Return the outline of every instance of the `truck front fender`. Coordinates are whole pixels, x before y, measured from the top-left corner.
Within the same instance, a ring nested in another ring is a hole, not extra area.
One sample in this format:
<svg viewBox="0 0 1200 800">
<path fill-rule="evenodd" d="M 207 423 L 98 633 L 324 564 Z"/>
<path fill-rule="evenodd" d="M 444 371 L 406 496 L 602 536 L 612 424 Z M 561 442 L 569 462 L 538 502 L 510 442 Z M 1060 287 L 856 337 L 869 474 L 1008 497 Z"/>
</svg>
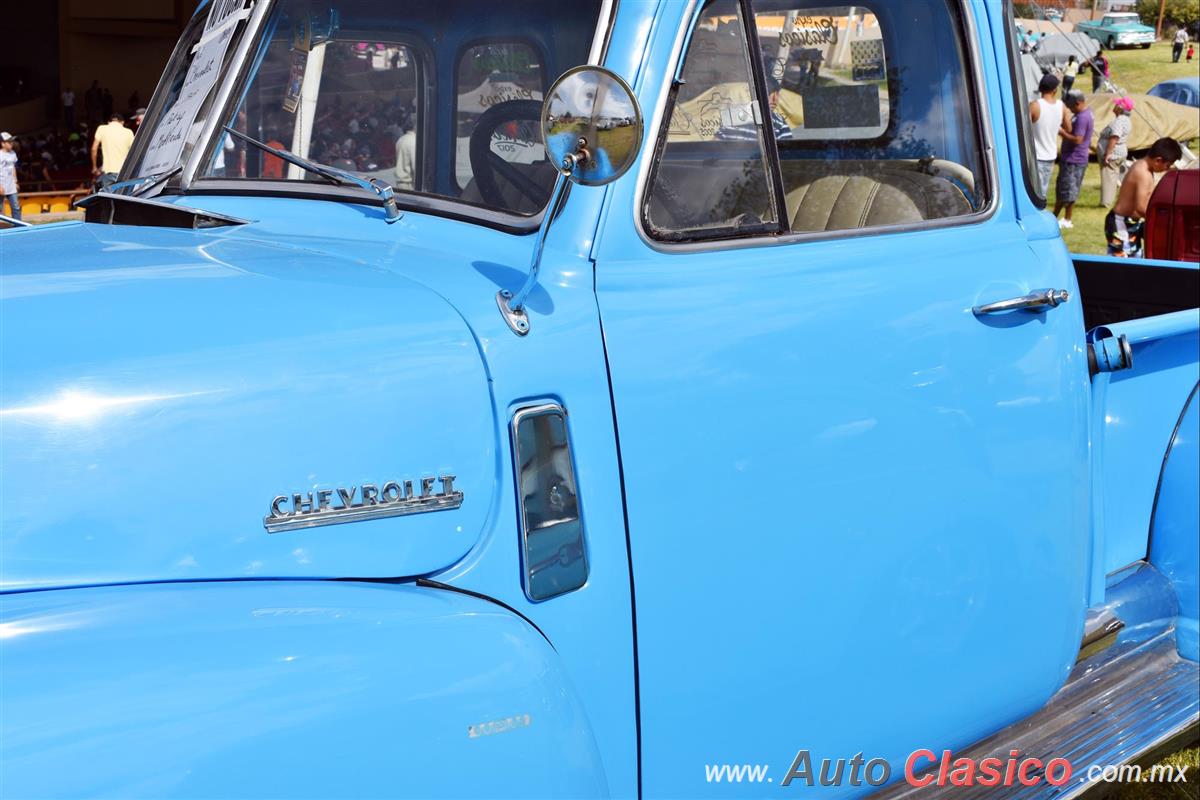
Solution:
<svg viewBox="0 0 1200 800">
<path fill-rule="evenodd" d="M 591 727 L 551 644 L 525 619 L 485 599 L 411 584 L 376 584 L 324 581 L 249 581 L 130 585 L 19 593 L 0 596 L 0 752 L 6 796 L 305 797 L 530 797 L 605 796 L 609 790 Z"/>
</svg>

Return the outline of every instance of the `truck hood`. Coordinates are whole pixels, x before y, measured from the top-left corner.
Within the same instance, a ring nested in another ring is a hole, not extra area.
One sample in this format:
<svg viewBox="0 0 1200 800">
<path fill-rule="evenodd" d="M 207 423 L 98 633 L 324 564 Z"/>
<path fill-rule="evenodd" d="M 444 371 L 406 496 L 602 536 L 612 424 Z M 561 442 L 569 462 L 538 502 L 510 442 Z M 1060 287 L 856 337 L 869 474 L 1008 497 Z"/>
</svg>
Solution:
<svg viewBox="0 0 1200 800">
<path fill-rule="evenodd" d="M 496 501 L 498 432 L 485 368 L 472 332 L 452 306 L 426 287 L 391 270 L 279 243 L 248 241 L 220 232 L 66 224 L 0 233 L 0 584 L 7 589 L 133 581 L 287 577 L 388 577 L 427 574 L 456 562 L 476 543 Z M 395 501 L 385 517 L 368 508 L 360 522 L 302 527 L 347 504 Z M 307 518 L 269 534 L 265 517 L 299 512 Z"/>
</svg>

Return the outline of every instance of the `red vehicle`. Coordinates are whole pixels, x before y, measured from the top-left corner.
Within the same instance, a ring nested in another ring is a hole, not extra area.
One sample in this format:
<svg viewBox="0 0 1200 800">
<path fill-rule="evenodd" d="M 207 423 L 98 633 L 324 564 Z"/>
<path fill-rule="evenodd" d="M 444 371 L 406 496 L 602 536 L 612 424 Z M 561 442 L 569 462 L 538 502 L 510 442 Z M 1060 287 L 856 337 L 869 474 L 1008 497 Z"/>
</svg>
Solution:
<svg viewBox="0 0 1200 800">
<path fill-rule="evenodd" d="M 1147 211 L 1146 257 L 1152 259 L 1200 262 L 1200 170 L 1194 169 L 1170 170 L 1162 178 L 1151 197 Z"/>
</svg>

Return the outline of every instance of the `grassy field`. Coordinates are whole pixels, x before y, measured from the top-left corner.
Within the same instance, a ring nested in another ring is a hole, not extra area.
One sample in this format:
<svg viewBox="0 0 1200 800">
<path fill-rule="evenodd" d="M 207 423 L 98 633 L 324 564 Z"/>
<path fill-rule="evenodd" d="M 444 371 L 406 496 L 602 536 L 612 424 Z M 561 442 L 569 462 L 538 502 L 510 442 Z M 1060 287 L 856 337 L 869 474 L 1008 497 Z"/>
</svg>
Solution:
<svg viewBox="0 0 1200 800">
<path fill-rule="evenodd" d="M 1200 796 L 1200 778 L 1196 774 L 1200 767 L 1200 747 L 1193 746 L 1177 752 L 1162 759 L 1157 763 L 1179 767 L 1186 767 L 1185 780 L 1179 783 L 1142 783 L 1125 785 L 1111 796 L 1119 800 L 1197 800 Z M 1143 774 L 1150 772 L 1148 767 L 1143 767 Z"/>
<path fill-rule="evenodd" d="M 1125 49 L 1105 52 L 1109 59 L 1112 79 L 1122 90 L 1134 94 L 1144 94 L 1156 83 L 1168 79 L 1195 75 L 1198 68 L 1196 61 L 1189 65 L 1182 60 L 1178 64 L 1171 63 L 1171 44 L 1163 42 L 1154 44 L 1148 49 Z M 1102 226 L 1108 210 L 1099 205 L 1100 171 L 1098 164 L 1092 163 L 1088 168 L 1080 195 L 1073 213 L 1074 229 L 1063 230 L 1063 237 L 1070 251 L 1087 254 L 1104 254 L 1107 250 Z M 1053 208 L 1057 167 L 1050 185 L 1049 208 Z M 1090 76 L 1082 76 L 1079 83 L 1087 88 Z M 1196 152 L 1196 142 L 1189 145 Z"/>
<path fill-rule="evenodd" d="M 1197 75 L 1198 61 L 1194 60 L 1189 66 L 1182 58 L 1179 63 L 1171 63 L 1171 45 L 1167 42 L 1157 42 L 1147 49 L 1121 49 L 1104 52 L 1110 61 L 1111 80 L 1124 91 L 1132 93 L 1144 93 L 1155 84 L 1164 80 L 1193 76 Z M 1090 76 L 1085 76 L 1087 80 L 1079 79 L 1084 88 L 1090 88 Z"/>
</svg>

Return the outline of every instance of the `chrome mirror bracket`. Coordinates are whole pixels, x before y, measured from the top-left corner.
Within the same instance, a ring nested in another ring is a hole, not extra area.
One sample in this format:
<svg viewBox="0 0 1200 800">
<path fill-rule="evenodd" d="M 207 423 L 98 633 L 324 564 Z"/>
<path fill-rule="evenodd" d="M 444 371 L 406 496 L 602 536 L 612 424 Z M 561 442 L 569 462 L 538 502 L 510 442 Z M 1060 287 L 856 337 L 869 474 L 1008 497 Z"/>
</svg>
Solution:
<svg viewBox="0 0 1200 800">
<path fill-rule="evenodd" d="M 524 283 L 515 295 L 507 290 L 501 290 L 497 295 L 497 302 L 506 322 L 512 331 L 519 336 L 527 335 L 530 328 L 528 315 L 525 309 L 527 299 L 537 282 L 542 254 L 548 229 L 560 208 L 562 199 L 577 157 L 572 155 L 565 158 L 558 174 L 546 212 L 537 233 L 529 270 Z M 580 151 L 585 152 L 582 138 L 580 144 Z"/>
<path fill-rule="evenodd" d="M 529 323 L 528 316 L 523 308 L 512 308 L 511 303 L 514 295 L 508 290 L 500 290 L 496 296 L 496 302 L 505 321 L 513 332 L 519 336 L 525 336 L 529 331 Z"/>
</svg>

